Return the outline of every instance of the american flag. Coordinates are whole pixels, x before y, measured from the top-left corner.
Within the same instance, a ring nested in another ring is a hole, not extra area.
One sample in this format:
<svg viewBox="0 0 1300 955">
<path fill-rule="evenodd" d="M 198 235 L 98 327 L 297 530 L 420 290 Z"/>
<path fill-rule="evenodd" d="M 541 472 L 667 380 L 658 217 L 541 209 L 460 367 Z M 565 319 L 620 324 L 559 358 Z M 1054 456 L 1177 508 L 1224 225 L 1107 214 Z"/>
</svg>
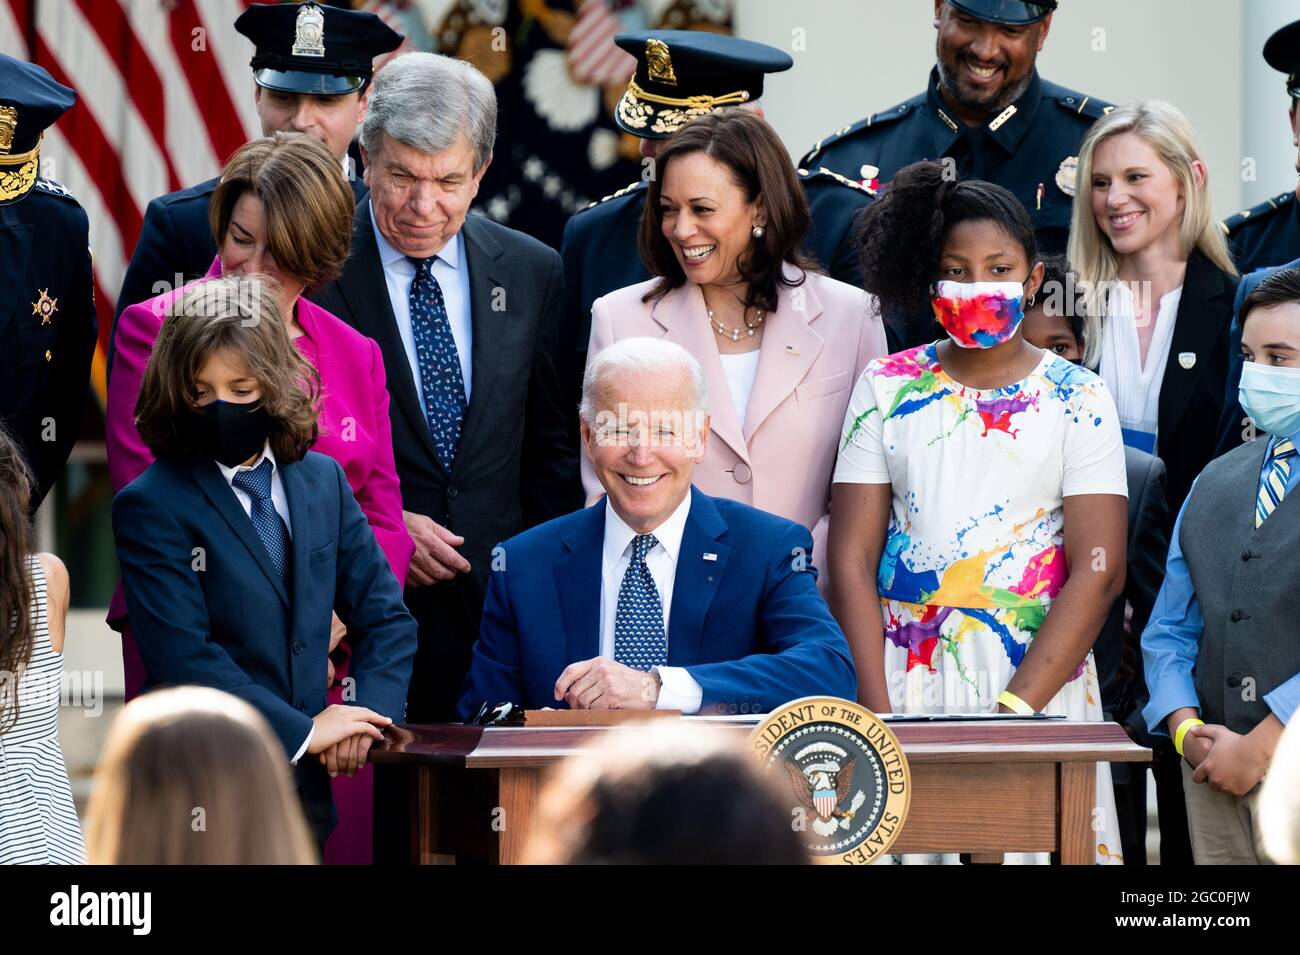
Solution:
<svg viewBox="0 0 1300 955">
<path fill-rule="evenodd" d="M 106 396 L 105 362 L 115 300 L 151 198 L 196 184 L 216 175 L 233 152 L 260 132 L 249 62 L 254 52 L 251 42 L 233 29 L 235 19 L 253 0 L 0 0 L 0 52 L 41 65 L 58 81 L 78 91 L 78 102 L 44 135 L 41 175 L 62 183 L 85 208 L 89 221 L 99 333 L 91 380 L 102 402 Z M 401 32 L 387 3 L 365 4 Z"/>
<path fill-rule="evenodd" d="M 140 231 L 145 209 L 151 198 L 212 178 L 234 150 L 261 131 L 254 107 L 250 41 L 235 31 L 232 23 L 247 4 L 241 0 L 0 0 L 0 52 L 41 65 L 58 81 L 78 91 L 78 101 L 44 137 L 41 174 L 62 183 L 85 208 L 89 220 L 100 340 L 91 377 L 102 402 L 105 393 L 104 358 L 118 289 Z"/>
</svg>

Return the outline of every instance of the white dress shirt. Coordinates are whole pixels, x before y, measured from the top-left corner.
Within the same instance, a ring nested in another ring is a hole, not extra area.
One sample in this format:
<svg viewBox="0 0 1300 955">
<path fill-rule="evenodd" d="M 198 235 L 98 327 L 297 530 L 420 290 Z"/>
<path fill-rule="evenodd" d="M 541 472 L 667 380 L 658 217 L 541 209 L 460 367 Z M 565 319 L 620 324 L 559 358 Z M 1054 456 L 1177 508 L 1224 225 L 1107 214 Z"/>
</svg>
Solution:
<svg viewBox="0 0 1300 955">
<path fill-rule="evenodd" d="M 735 354 L 719 354 L 724 374 L 736 409 L 738 422 L 742 432 L 745 426 L 747 409 L 758 368 L 761 349 L 755 349 L 750 352 Z"/>
<path fill-rule="evenodd" d="M 292 527 L 289 515 L 287 500 L 275 456 L 268 442 L 252 465 L 241 465 L 231 468 L 220 462 L 216 462 L 223 476 L 245 512 L 251 518 L 251 497 L 243 490 L 235 486 L 233 480 L 238 473 L 255 469 L 264 459 L 270 461 L 272 465 L 271 494 L 273 506 L 284 522 L 292 538 Z M 307 750 L 314 732 L 314 725 L 290 762 L 295 766 Z"/>
<path fill-rule="evenodd" d="M 1114 398 L 1122 428 L 1157 435 L 1159 398 L 1173 336 L 1182 290 L 1181 286 L 1165 294 L 1159 301 L 1145 365 L 1141 361 L 1135 303 L 1127 282 L 1116 282 L 1109 291 L 1107 301 L 1107 316 L 1101 323 L 1101 352 L 1099 372 Z"/>
<path fill-rule="evenodd" d="M 631 559 L 633 541 L 637 535 L 616 513 L 606 501 L 602 570 L 600 655 L 613 659 L 615 647 L 615 622 L 618 597 L 622 581 Z M 666 633 L 669 625 L 673 588 L 683 534 L 691 503 L 690 491 L 669 517 L 652 532 L 658 543 L 647 553 L 646 563 L 660 595 Z M 697 714 L 702 701 L 702 689 L 685 667 L 656 667 L 661 683 L 656 709 L 678 709 L 685 714 Z"/>
<path fill-rule="evenodd" d="M 470 285 L 463 235 L 459 232 L 436 255 L 432 268 L 433 275 L 440 286 L 462 371 L 466 403 L 470 401 L 472 381 L 472 333 Z M 420 407 L 427 420 L 427 411 L 423 398 L 420 372 L 410 315 L 409 296 L 416 269 L 414 262 L 387 242 L 378 227 L 371 207 L 370 214 L 392 309 L 418 394 L 421 398 Z"/>
</svg>

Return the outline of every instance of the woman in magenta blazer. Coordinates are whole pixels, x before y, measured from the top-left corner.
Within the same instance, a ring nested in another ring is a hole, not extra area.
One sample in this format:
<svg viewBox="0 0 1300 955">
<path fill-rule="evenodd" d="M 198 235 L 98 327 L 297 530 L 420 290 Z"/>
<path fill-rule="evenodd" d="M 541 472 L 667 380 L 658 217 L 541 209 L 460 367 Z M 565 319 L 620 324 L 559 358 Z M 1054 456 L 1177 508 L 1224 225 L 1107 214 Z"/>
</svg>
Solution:
<svg viewBox="0 0 1300 955">
<path fill-rule="evenodd" d="M 305 135 L 279 134 L 248 143 L 232 157 L 212 198 L 209 215 L 219 252 L 207 276 L 258 272 L 270 277 L 279 288 L 280 315 L 291 316 L 289 332 L 296 346 L 321 377 L 320 434 L 313 450 L 337 459 L 398 581 L 404 582 L 414 546 L 404 525 L 392 446 L 384 368 L 378 344 L 302 296 L 304 290 L 329 282 L 341 269 L 350 249 L 354 199 L 335 158 L 325 147 Z M 109 378 L 106 425 L 108 467 L 115 493 L 142 473 L 154 460 L 135 428 L 134 410 L 143 374 L 167 309 L 180 292 L 176 290 L 124 309 L 115 329 L 115 355 Z M 337 777 L 333 781 L 340 822 L 326 847 L 325 862 L 369 863 L 372 784 L 369 768 L 355 778 Z M 138 694 L 144 675 L 119 586 L 110 609 L 109 624 L 121 631 L 127 700 Z M 321 678 L 342 681 L 346 676 L 347 642 L 337 616 L 331 638 L 333 672 Z M 330 703 L 345 702 L 341 684 L 330 690 Z"/>
<path fill-rule="evenodd" d="M 844 415 L 853 386 L 869 361 L 888 352 L 875 301 L 861 290 L 819 274 L 800 251 L 810 221 L 807 206 L 783 145 L 763 119 L 745 109 L 727 109 L 701 117 L 675 132 L 657 158 L 657 178 L 651 181 L 640 236 L 641 255 L 658 278 L 613 292 L 593 303 L 589 357 L 620 338 L 641 336 L 664 337 L 686 348 L 700 363 L 709 381 L 711 424 L 707 446 L 694 471 L 694 483 L 707 494 L 737 500 L 803 524 L 814 536 L 814 555 L 823 554 L 831 481 Z M 583 460 L 583 478 L 589 504 L 600 498 L 601 488 L 588 461 Z"/>
</svg>

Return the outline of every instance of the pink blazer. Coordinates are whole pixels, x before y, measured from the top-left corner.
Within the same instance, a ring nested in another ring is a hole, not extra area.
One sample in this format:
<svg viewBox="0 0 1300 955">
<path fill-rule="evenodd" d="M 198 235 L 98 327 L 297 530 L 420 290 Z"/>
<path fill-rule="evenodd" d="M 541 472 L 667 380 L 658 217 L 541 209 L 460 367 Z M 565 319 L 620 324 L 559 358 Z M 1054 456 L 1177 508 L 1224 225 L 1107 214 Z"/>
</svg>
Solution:
<svg viewBox="0 0 1300 955">
<path fill-rule="evenodd" d="M 300 296 L 295 317 L 306 333 L 295 342 L 303 356 L 316 368 L 321 380 L 320 437 L 312 449 L 334 458 L 343 468 L 352 490 L 399 582 L 404 582 L 414 547 L 403 521 L 400 488 L 395 468 L 384 366 L 378 344 L 321 307 Z M 140 475 L 153 461 L 153 456 L 141 440 L 134 423 L 134 410 L 146 365 L 167 309 L 180 293 L 175 290 L 125 309 L 117 322 L 115 356 L 108 388 L 106 416 L 106 450 L 110 477 L 115 493 Z M 110 610 L 110 622 L 126 614 L 119 587 Z M 220 276 L 220 261 L 215 260 L 206 277 Z"/>
<path fill-rule="evenodd" d="M 795 521 L 810 529 L 819 552 L 824 541 L 831 483 L 843 422 L 852 388 L 869 361 L 888 352 L 876 301 L 861 290 L 817 273 L 808 273 L 802 286 L 781 289 L 777 311 L 765 319 L 758 366 L 742 432 L 699 286 L 687 283 L 657 301 L 643 302 L 641 297 L 653 287 L 654 280 L 623 288 L 598 299 L 593 303 L 589 357 L 619 339 L 638 336 L 663 338 L 681 345 L 699 361 L 710 384 L 711 432 L 705 453 L 694 469 L 694 483 L 707 494 L 737 500 Z M 598 500 L 603 491 L 584 455 L 582 472 L 588 505 Z M 798 269 L 786 264 L 786 276 L 797 277 Z"/>
</svg>

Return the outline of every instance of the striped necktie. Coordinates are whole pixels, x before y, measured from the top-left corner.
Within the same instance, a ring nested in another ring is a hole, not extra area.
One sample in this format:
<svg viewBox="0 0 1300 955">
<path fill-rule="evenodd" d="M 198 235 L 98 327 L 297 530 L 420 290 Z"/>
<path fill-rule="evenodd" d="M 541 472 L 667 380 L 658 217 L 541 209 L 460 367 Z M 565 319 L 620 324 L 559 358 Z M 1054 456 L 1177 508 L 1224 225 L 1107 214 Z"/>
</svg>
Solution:
<svg viewBox="0 0 1300 955">
<path fill-rule="evenodd" d="M 1285 494 L 1291 469 L 1291 460 L 1297 456 L 1297 449 L 1290 439 L 1277 442 L 1270 457 L 1268 470 L 1258 492 L 1255 522 L 1257 529 L 1265 521 L 1281 502 Z"/>
</svg>

